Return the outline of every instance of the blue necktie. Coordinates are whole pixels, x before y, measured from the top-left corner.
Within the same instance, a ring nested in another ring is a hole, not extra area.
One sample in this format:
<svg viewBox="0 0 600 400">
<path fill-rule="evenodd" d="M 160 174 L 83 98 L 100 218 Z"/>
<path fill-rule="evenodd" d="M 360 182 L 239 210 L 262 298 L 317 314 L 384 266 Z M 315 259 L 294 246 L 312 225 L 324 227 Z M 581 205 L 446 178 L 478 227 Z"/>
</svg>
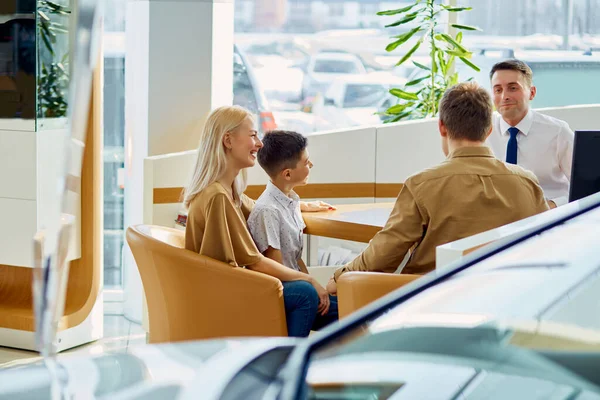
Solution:
<svg viewBox="0 0 600 400">
<path fill-rule="evenodd" d="M 509 135 L 510 133 L 510 138 L 507 145 L 506 159 L 506 163 L 517 164 L 517 136 L 519 132 L 518 128 L 512 127 L 508 129 Z"/>
</svg>

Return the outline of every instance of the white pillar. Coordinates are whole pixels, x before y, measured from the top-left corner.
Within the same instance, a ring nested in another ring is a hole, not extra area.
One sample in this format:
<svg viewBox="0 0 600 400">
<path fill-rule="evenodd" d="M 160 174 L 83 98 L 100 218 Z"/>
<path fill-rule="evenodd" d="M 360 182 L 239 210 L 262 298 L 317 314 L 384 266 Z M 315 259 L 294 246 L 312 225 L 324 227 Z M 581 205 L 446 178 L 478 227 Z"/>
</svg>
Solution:
<svg viewBox="0 0 600 400">
<path fill-rule="evenodd" d="M 143 161 L 145 157 L 197 148 L 200 127 L 210 110 L 218 106 L 232 104 L 232 93 L 233 25 L 234 17 L 232 0 L 129 0 L 127 7 L 126 31 L 125 136 L 125 190 L 124 227 L 151 221 L 144 220 L 143 199 Z M 125 244 L 123 260 L 124 312 L 127 317 L 136 321 L 141 321 L 142 309 L 142 288 L 140 278 L 129 247 Z"/>
</svg>

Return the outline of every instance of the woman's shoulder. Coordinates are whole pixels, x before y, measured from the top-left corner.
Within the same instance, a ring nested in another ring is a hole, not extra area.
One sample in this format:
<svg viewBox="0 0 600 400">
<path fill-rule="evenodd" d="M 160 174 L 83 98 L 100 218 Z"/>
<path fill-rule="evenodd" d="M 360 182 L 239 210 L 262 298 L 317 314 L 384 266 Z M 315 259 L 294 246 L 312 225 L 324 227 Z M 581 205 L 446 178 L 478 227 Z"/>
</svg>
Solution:
<svg viewBox="0 0 600 400">
<path fill-rule="evenodd" d="M 210 203 L 216 199 L 222 198 L 226 200 L 229 196 L 221 184 L 217 182 L 214 182 L 208 186 L 198 193 L 190 203 L 189 208 L 203 208 Z"/>
</svg>

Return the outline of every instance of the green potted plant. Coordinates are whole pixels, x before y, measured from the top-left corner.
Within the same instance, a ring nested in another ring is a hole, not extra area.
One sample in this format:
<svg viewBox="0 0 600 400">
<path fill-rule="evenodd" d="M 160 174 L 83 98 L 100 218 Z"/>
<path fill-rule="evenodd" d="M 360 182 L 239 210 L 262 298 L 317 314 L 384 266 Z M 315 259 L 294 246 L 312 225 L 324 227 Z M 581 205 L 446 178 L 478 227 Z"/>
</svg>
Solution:
<svg viewBox="0 0 600 400">
<path fill-rule="evenodd" d="M 68 30 L 61 20 L 69 16 L 71 12 L 68 7 L 48 0 L 39 0 L 37 10 L 38 32 L 41 43 L 38 54 L 39 65 L 38 74 L 38 116 L 42 118 L 50 118 L 65 117 L 67 113 L 67 96 L 66 92 L 69 82 L 69 75 L 68 66 L 69 56 L 68 49 L 58 60 L 59 56 L 55 47 L 64 36 L 68 39 Z"/>
<path fill-rule="evenodd" d="M 396 51 L 412 39 L 418 38 L 416 42 L 400 59 L 395 66 L 399 66 L 409 61 L 422 71 L 421 76 L 406 83 L 404 88 L 392 88 L 389 93 L 398 98 L 398 103 L 387 109 L 383 114 L 388 117 L 385 122 L 394 122 L 405 119 L 432 117 L 437 115 L 439 102 L 446 89 L 458 82 L 458 74 L 455 70 L 455 64 L 457 59 L 474 70 L 481 71 L 478 67 L 469 60 L 472 56 L 471 52 L 462 45 L 463 31 L 474 31 L 480 28 L 452 23 L 451 27 L 458 32 L 454 35 L 447 32 L 446 25 L 441 22 L 446 13 L 456 13 L 471 10 L 471 7 L 459 7 L 443 4 L 439 4 L 434 0 L 415 0 L 413 4 L 398 9 L 382 11 L 377 14 L 381 16 L 397 16 L 397 20 L 385 27 L 392 28 L 411 23 L 414 27 L 399 35 L 393 36 L 394 41 L 388 44 L 386 48 L 388 52 Z M 429 65 L 425 65 L 411 59 L 421 46 L 429 46 Z"/>
</svg>

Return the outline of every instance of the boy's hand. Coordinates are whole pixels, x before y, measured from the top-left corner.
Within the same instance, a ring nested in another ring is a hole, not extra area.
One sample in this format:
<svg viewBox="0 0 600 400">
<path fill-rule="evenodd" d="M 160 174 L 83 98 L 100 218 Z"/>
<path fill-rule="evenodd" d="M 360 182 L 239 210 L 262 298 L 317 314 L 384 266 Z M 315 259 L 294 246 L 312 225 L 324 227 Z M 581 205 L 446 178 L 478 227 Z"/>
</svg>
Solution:
<svg viewBox="0 0 600 400">
<path fill-rule="evenodd" d="M 332 276 L 328 282 L 326 286 L 326 288 L 329 294 L 332 295 L 337 295 L 337 284 Z"/>
<path fill-rule="evenodd" d="M 311 283 L 315 288 L 318 294 L 320 300 L 317 312 L 321 315 L 326 315 L 329 309 L 330 301 L 328 291 L 324 288 L 315 280 L 311 279 Z"/>
<path fill-rule="evenodd" d="M 334 210 L 337 208 L 325 202 L 321 201 L 314 201 L 312 202 L 300 202 L 300 208 L 302 212 L 314 212 Z"/>
</svg>

